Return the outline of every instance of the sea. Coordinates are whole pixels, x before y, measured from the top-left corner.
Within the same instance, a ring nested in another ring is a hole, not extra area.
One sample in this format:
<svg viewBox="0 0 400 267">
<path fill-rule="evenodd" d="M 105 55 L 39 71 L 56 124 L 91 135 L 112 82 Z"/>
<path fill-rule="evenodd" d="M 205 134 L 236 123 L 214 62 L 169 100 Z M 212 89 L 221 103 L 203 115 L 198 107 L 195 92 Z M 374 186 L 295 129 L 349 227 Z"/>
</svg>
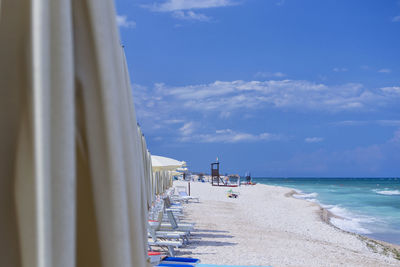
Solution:
<svg viewBox="0 0 400 267">
<path fill-rule="evenodd" d="M 294 197 L 308 201 L 317 203 L 341 218 L 331 218 L 331 223 L 341 229 L 391 243 L 400 245 L 400 178 L 263 178 L 253 178 L 253 182 L 270 185 L 289 187 L 295 189 L 297 192 Z"/>
</svg>

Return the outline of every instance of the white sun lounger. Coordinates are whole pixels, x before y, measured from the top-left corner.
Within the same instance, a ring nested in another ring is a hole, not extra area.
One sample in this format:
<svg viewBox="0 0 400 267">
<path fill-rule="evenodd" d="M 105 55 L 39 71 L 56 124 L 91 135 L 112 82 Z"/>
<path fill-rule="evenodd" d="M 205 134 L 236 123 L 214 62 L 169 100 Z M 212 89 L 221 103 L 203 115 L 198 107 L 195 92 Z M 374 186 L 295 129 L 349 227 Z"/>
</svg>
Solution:
<svg viewBox="0 0 400 267">
<path fill-rule="evenodd" d="M 161 229 L 161 225 L 162 223 L 160 221 L 163 215 L 163 211 L 160 211 L 158 216 L 157 221 L 151 221 L 151 219 L 148 223 L 148 235 L 152 237 L 155 240 L 160 239 L 158 238 L 167 239 L 177 240 L 181 239 L 184 244 L 188 242 L 189 241 L 188 236 L 189 236 L 189 232 L 185 231 L 179 231 L 171 228 L 169 229 Z"/>
<path fill-rule="evenodd" d="M 157 246 L 161 248 L 167 248 L 168 252 L 170 256 L 174 256 L 175 252 L 174 248 L 178 248 L 178 247 L 182 246 L 182 242 L 176 239 L 179 239 L 179 234 L 173 232 L 167 233 L 169 234 L 161 233 L 157 233 L 157 231 L 156 230 L 152 228 L 151 224 L 149 222 L 148 236 L 149 234 L 148 245 L 149 247 L 153 246 Z"/>
<path fill-rule="evenodd" d="M 181 202 L 185 202 L 188 203 L 190 199 L 191 200 L 197 200 L 195 201 L 199 202 L 199 197 L 189 196 L 186 190 L 186 187 L 181 186 L 177 186 L 176 189 L 177 194 L 175 194 L 172 196 L 171 197 L 173 200 Z"/>
<path fill-rule="evenodd" d="M 175 256 L 175 252 L 174 248 L 180 248 L 178 247 L 182 246 L 182 242 L 178 241 L 168 241 L 156 240 L 158 241 L 149 240 L 148 243 L 149 246 L 153 246 L 166 247 L 170 256 Z"/>
<path fill-rule="evenodd" d="M 161 223 L 160 228 L 160 230 L 171 229 L 178 231 L 182 231 L 190 233 L 194 228 L 194 224 L 190 223 L 177 223 L 175 218 L 172 212 L 170 211 L 166 211 L 167 215 L 169 219 L 169 222 L 165 222 Z"/>
</svg>

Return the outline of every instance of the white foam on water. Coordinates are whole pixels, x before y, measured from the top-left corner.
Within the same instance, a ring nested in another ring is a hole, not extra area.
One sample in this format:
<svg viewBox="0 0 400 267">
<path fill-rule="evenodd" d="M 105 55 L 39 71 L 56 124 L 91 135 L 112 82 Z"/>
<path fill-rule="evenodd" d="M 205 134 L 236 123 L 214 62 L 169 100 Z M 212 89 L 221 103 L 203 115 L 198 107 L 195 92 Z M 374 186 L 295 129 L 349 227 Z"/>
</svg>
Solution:
<svg viewBox="0 0 400 267">
<path fill-rule="evenodd" d="M 361 226 L 360 221 L 357 219 L 346 219 L 334 218 L 334 217 L 330 219 L 330 222 L 337 227 L 341 229 L 346 231 L 353 232 L 360 234 L 371 234 L 372 232 L 365 228 Z"/>
<path fill-rule="evenodd" d="M 378 193 L 376 194 L 387 195 L 400 195 L 400 190 L 374 190 L 374 192 Z"/>
<path fill-rule="evenodd" d="M 317 198 L 318 194 L 319 193 L 315 193 L 305 194 L 300 191 L 297 191 L 298 194 L 293 194 L 293 198 L 294 197 L 298 199 L 302 199 L 312 202 L 317 202 L 316 196 Z"/>
<path fill-rule="evenodd" d="M 377 219 L 370 217 L 360 215 L 356 215 L 352 213 L 346 209 L 338 205 L 326 205 L 321 203 L 316 199 L 319 194 L 315 192 L 307 194 L 300 190 L 296 190 L 297 194 L 293 194 L 293 197 L 311 202 L 317 203 L 321 206 L 340 218 L 331 217 L 330 221 L 332 224 L 341 229 L 347 231 L 360 234 L 371 234 L 372 232 L 361 225 L 367 223 L 373 223 L 377 221 Z"/>
<path fill-rule="evenodd" d="M 360 234 L 371 234 L 371 231 L 362 226 L 363 223 L 372 223 L 378 221 L 374 218 L 365 216 L 358 216 L 350 212 L 346 209 L 337 205 L 321 205 L 328 210 L 333 214 L 341 218 L 332 217 L 330 220 L 331 223 L 337 227 L 343 230 Z"/>
</svg>

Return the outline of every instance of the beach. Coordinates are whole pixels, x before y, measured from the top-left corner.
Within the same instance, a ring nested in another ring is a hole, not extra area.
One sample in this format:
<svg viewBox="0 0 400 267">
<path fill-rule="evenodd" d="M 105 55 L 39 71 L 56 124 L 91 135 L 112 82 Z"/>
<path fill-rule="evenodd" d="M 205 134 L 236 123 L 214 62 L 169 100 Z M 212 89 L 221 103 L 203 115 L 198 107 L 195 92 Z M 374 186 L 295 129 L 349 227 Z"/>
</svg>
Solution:
<svg viewBox="0 0 400 267">
<path fill-rule="evenodd" d="M 191 194 L 200 198 L 199 203 L 191 202 L 185 205 L 186 221 L 195 222 L 196 226 L 189 245 L 179 249 L 178 256 L 187 256 L 201 259 L 202 263 L 209 264 L 255 265 L 270 266 L 400 266 L 400 261 L 394 258 L 396 255 L 394 251 L 398 246 L 378 242 L 368 238 L 341 230 L 329 223 L 329 217 L 334 216 L 316 204 L 292 197 L 293 190 L 289 188 L 259 184 L 252 186 L 243 186 L 231 189 L 240 193 L 238 198 L 227 198 L 227 191 L 232 188 L 220 187 L 213 187 L 208 183 L 190 182 Z M 173 186 L 185 186 L 188 182 L 175 181 Z"/>
</svg>

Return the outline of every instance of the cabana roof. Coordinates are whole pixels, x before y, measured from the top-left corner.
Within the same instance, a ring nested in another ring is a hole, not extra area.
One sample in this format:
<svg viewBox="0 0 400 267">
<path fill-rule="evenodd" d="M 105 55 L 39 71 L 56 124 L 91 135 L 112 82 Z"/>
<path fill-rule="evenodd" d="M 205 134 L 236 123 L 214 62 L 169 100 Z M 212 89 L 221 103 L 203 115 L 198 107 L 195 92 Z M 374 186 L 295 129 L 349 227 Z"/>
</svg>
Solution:
<svg viewBox="0 0 400 267">
<path fill-rule="evenodd" d="M 184 161 L 180 161 L 170 158 L 161 156 L 151 155 L 152 165 L 153 171 L 169 170 L 172 171 L 182 167 L 186 165 L 186 162 Z"/>
</svg>

